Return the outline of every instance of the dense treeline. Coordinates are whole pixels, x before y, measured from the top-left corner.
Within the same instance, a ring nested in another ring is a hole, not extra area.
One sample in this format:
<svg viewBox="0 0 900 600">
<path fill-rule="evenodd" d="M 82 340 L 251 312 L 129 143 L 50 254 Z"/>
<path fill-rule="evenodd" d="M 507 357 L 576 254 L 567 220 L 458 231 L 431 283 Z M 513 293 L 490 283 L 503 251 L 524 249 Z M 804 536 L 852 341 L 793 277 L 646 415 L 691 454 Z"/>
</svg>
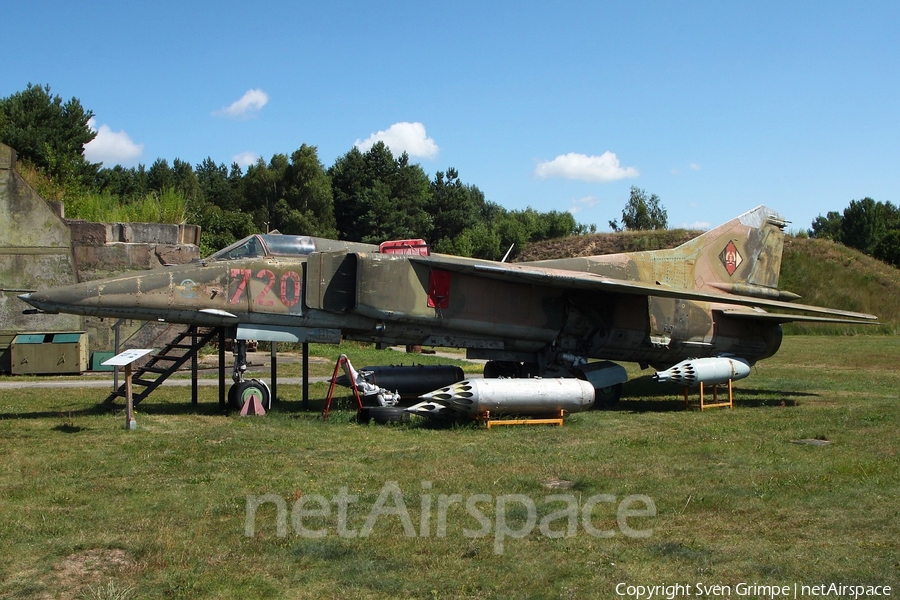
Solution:
<svg viewBox="0 0 900 600">
<path fill-rule="evenodd" d="M 856 249 L 896 267 L 900 267 L 900 208 L 889 202 L 877 202 L 871 198 L 867 197 L 860 200 L 853 200 L 843 212 L 831 211 L 824 216 L 818 216 L 814 221 L 808 233 L 812 237 L 831 240 Z"/>
<path fill-rule="evenodd" d="M 0 100 L 0 141 L 14 148 L 43 196 L 66 201 L 67 217 L 94 220 L 142 220 L 197 223 L 202 227 L 202 251 L 205 255 L 253 232 L 276 230 L 286 234 L 300 234 L 376 243 L 390 239 L 425 238 L 436 251 L 499 260 L 510 246 L 521 248 L 529 242 L 588 232 L 569 212 L 524 210 L 508 210 L 488 200 L 476 186 L 464 183 L 453 167 L 430 177 L 404 153 L 397 157 L 381 142 L 364 152 L 354 147 L 327 169 L 319 159 L 316 147 L 304 145 L 290 155 L 276 154 L 267 162 L 261 159 L 244 171 L 238 164 L 225 165 L 208 158 L 194 166 L 184 160 L 159 158 L 149 166 L 103 168 L 84 159 L 83 147 L 97 135 L 88 126 L 93 113 L 84 109 L 75 97 L 65 103 L 48 88 L 29 84 L 26 90 Z"/>
<path fill-rule="evenodd" d="M 78 99 L 73 98 L 64 103 L 60 97 L 51 95 L 49 86 L 36 86 L 29 84 L 26 90 L 0 100 L 0 141 L 16 150 L 18 155 L 60 185 L 76 187 L 88 185 L 98 170 L 100 165 L 89 163 L 83 156 L 83 145 L 94 139 L 95 135 L 88 124 L 94 113 L 84 109 Z"/>
<path fill-rule="evenodd" d="M 253 232 L 277 230 L 287 234 L 300 234 L 367 242 L 424 237 L 436 251 L 497 260 L 513 245 L 517 250 L 532 242 L 595 231 L 597 227 L 578 224 L 569 212 L 540 212 L 530 209 L 510 211 L 487 199 L 475 185 L 464 183 L 454 168 L 437 172 L 431 180 L 420 165 L 412 163 L 405 153 L 396 158 L 382 142 L 365 152 L 354 147 L 326 168 L 319 159 L 316 147 L 304 145 L 290 155 L 278 154 L 242 169 L 238 164 L 225 165 L 208 158 L 194 166 L 184 160 L 159 158 L 149 166 L 104 168 L 84 158 L 84 146 L 97 136 L 89 124 L 94 112 L 85 109 L 76 97 L 65 102 L 47 86 L 28 85 L 27 89 L 0 100 L 0 141 L 15 149 L 20 159 L 20 168 L 45 198 L 65 201 L 67 216 L 97 221 L 191 222 L 202 226 L 202 253 L 207 254 Z M 900 266 L 900 207 L 866 198 L 852 201 L 842 214 L 834 211 L 813 221 L 809 236 L 837 241 L 895 266 Z M 622 222 L 610 221 L 612 229 L 642 230 L 667 228 L 667 215 L 658 198 L 632 186 L 629 200 L 622 212 Z"/>
<path fill-rule="evenodd" d="M 375 243 L 389 239 L 425 238 L 436 251 L 498 260 L 513 243 L 518 249 L 530 242 L 586 232 L 568 212 L 509 211 L 487 200 L 477 186 L 464 184 L 454 168 L 437 172 L 432 180 L 419 165 L 411 163 L 405 153 L 396 159 L 383 143 L 378 143 L 365 153 L 354 147 L 326 170 L 313 146 L 304 145 L 289 156 L 278 153 L 267 162 L 261 159 L 244 172 L 236 163 L 228 167 L 208 158 L 194 168 L 177 158 L 170 167 L 166 159 L 158 159 L 149 167 L 99 169 L 93 189 L 100 194 L 129 200 L 173 193 L 185 198 L 188 216 L 204 228 L 204 251 L 212 251 L 255 231 L 277 230 L 287 234 L 299 234 Z"/>
</svg>

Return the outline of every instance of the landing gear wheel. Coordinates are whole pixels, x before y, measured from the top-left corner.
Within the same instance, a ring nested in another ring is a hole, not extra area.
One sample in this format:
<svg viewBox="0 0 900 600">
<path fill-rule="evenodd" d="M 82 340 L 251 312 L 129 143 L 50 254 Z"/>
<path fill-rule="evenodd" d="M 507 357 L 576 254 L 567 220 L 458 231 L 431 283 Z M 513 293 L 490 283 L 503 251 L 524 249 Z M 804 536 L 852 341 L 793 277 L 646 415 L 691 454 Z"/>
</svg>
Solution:
<svg viewBox="0 0 900 600">
<path fill-rule="evenodd" d="M 595 389 L 595 399 L 594 408 L 612 408 L 616 406 L 621 398 L 623 387 L 622 382 L 611 386 L 598 389 Z"/>
<path fill-rule="evenodd" d="M 254 395 L 259 399 L 263 407 L 267 410 L 271 408 L 270 397 L 270 392 L 268 386 L 263 382 L 255 379 L 251 379 L 234 384 L 229 390 L 228 395 L 229 405 L 235 410 L 240 411 L 246 402 Z"/>
<path fill-rule="evenodd" d="M 484 378 L 489 379 L 504 377 L 511 377 L 514 372 L 511 367 L 512 363 L 497 361 L 489 361 L 484 364 L 483 374 Z"/>
<path fill-rule="evenodd" d="M 402 407 L 390 406 L 379 406 L 377 407 L 364 407 L 360 409 L 357 415 L 357 421 L 360 423 L 368 423 L 373 420 L 376 424 L 405 423 L 409 422 L 410 416 L 408 412 Z"/>
</svg>

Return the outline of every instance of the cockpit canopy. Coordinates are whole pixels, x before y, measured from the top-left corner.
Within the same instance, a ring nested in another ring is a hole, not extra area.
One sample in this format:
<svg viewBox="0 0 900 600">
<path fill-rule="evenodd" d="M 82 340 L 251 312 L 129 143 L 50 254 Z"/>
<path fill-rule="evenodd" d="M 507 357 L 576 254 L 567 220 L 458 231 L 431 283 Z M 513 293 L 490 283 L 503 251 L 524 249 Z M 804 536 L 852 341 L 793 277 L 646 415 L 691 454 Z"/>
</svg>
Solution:
<svg viewBox="0 0 900 600">
<path fill-rule="evenodd" d="M 254 234 L 235 243 L 215 253 L 208 258 L 212 260 L 230 260 L 270 256 L 293 256 L 308 255 L 316 250 L 315 239 L 309 236 L 302 236 L 275 234 Z"/>
<path fill-rule="evenodd" d="M 350 252 L 379 252 L 379 247 L 375 245 L 356 242 L 342 241 L 316 237 L 271 233 L 269 234 L 253 234 L 211 255 L 207 260 L 231 260 L 268 257 L 292 257 L 305 256 L 315 252 L 343 251 Z M 404 241 L 396 243 L 407 243 Z"/>
</svg>

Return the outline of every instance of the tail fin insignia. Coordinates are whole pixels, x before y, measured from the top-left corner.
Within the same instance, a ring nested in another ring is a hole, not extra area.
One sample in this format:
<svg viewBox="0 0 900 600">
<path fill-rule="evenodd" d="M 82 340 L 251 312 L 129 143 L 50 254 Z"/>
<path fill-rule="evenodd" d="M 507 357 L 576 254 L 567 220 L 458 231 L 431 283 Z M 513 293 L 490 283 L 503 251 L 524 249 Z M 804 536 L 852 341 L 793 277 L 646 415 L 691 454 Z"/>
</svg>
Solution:
<svg viewBox="0 0 900 600">
<path fill-rule="evenodd" d="M 734 273 L 744 260 L 733 241 L 730 240 L 720 255 L 720 259 L 730 277 L 733 276 Z"/>
</svg>

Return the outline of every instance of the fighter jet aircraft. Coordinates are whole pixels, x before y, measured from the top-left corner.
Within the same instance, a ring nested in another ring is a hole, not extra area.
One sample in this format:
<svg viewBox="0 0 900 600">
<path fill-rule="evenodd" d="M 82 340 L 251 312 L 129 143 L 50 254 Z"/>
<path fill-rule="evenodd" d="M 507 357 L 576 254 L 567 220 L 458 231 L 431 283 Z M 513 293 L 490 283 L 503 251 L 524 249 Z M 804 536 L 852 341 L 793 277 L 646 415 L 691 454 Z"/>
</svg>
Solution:
<svg viewBox="0 0 900 600">
<path fill-rule="evenodd" d="M 387 241 L 379 246 L 303 236 L 255 234 L 201 261 L 24 294 L 19 298 L 46 312 L 232 327 L 236 339 L 335 343 L 343 339 L 373 342 L 382 348 L 398 344 L 465 348 L 469 358 L 486 359 L 485 378 L 572 377 L 588 381 L 595 389 L 598 405 L 617 401 L 627 374 L 615 361 L 629 361 L 660 370 L 657 379 L 689 385 L 747 375 L 751 365 L 776 353 L 782 340 L 781 323 L 796 321 L 851 323 L 874 322 L 872 315 L 794 303 L 798 295 L 778 289 L 785 219 L 762 205 L 674 249 L 510 264 L 430 253 L 422 240 Z"/>
</svg>

